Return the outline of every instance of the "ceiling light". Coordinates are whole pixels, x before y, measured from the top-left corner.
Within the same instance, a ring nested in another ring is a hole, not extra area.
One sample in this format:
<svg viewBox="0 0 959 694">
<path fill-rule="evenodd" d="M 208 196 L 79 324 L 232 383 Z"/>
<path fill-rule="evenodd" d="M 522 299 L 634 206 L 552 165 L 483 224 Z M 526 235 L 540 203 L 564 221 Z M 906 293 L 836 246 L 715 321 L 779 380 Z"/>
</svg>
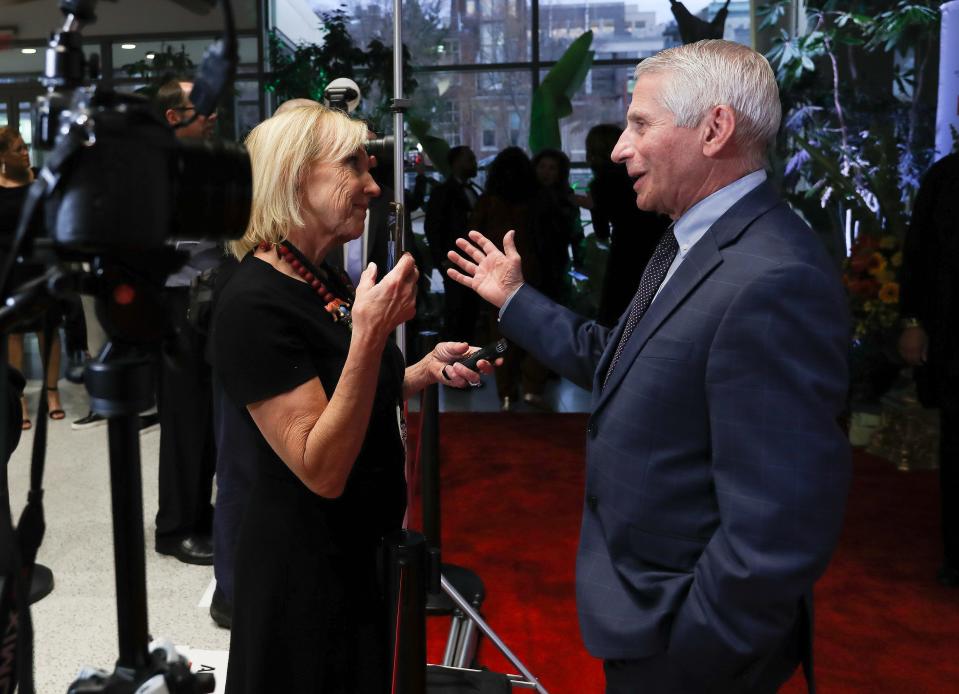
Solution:
<svg viewBox="0 0 959 694">
<path fill-rule="evenodd" d="M 145 56 L 147 60 L 151 60 L 155 59 L 156 55 L 154 52 L 148 52 Z"/>
<path fill-rule="evenodd" d="M 131 50 L 136 48 L 136 44 L 130 43 L 125 43 L 120 45 L 121 48 L 127 50 Z"/>
<path fill-rule="evenodd" d="M 22 48 L 20 53 L 28 55 L 37 53 L 37 49 L 35 48 Z"/>
</svg>

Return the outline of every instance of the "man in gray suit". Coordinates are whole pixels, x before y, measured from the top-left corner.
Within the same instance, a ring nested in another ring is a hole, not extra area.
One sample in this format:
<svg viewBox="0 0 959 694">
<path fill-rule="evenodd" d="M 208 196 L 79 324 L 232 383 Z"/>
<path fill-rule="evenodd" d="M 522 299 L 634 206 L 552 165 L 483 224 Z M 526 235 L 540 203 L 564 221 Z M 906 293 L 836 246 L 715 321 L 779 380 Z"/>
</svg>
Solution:
<svg viewBox="0 0 959 694">
<path fill-rule="evenodd" d="M 765 151 L 779 129 L 780 101 L 772 70 L 763 56 L 739 44 L 713 39 L 666 50 L 639 64 L 625 130 L 611 156 L 633 176 L 638 207 L 668 215 L 674 221 L 654 252 L 628 311 L 611 330 L 562 308 L 524 284 L 511 232 L 502 251 L 475 231 L 458 241 L 451 276 L 500 308 L 500 331 L 555 371 L 594 392 L 587 433 L 585 502 L 577 564 L 577 601 L 582 635 L 589 651 L 604 661 L 607 692 L 774 692 L 803 663 L 812 690 L 812 586 L 825 569 L 838 538 L 850 474 L 849 446 L 837 420 L 845 404 L 849 331 L 846 302 L 839 278 L 816 235 L 794 214 L 765 180 Z"/>
</svg>

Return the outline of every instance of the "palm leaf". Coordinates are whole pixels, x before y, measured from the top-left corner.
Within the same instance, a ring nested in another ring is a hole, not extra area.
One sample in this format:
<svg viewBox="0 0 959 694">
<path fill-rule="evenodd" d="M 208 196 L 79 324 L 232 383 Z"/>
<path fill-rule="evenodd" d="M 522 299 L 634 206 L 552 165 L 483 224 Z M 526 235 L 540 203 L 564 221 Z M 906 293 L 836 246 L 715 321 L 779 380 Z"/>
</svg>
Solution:
<svg viewBox="0 0 959 694">
<path fill-rule="evenodd" d="M 561 149 L 559 120 L 570 115 L 572 111 L 572 97 L 581 86 L 592 64 L 594 52 L 589 49 L 593 38 L 592 31 L 587 31 L 573 42 L 546 75 L 533 95 L 530 120 L 529 148 L 534 154 L 546 148 Z"/>
</svg>

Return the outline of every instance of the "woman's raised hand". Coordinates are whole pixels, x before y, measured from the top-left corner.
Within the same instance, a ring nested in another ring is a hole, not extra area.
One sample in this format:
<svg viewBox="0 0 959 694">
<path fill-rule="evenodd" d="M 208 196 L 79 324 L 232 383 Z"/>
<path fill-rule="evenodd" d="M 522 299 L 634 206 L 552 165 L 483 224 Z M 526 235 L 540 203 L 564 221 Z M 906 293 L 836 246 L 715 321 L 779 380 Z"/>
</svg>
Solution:
<svg viewBox="0 0 959 694">
<path fill-rule="evenodd" d="M 376 283 L 377 269 L 375 263 L 371 263 L 362 274 L 356 289 L 356 298 L 352 310 L 353 334 L 369 334 L 384 342 L 397 326 L 415 317 L 417 280 L 420 275 L 411 255 L 407 252 L 400 259 L 392 270 L 384 276 L 380 282 Z"/>
<path fill-rule="evenodd" d="M 498 308 L 502 306 L 510 295 L 523 284 L 520 256 L 516 250 L 514 239 L 515 232 L 511 229 L 503 239 L 504 251 L 500 251 L 494 243 L 477 231 L 469 231 L 469 240 L 462 238 L 455 240 L 460 252 L 448 251 L 448 257 L 459 269 L 451 268 L 447 270 L 448 277 L 475 291 L 478 295 Z"/>
</svg>

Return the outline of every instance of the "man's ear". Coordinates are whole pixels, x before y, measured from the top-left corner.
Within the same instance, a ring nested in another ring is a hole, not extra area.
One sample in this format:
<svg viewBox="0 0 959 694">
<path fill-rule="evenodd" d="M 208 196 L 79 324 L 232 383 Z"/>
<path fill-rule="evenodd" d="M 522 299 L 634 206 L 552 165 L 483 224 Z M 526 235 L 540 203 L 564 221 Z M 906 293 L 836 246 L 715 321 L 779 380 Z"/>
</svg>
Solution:
<svg viewBox="0 0 959 694">
<path fill-rule="evenodd" d="M 167 124 L 172 126 L 178 124 L 180 121 L 180 115 L 175 109 L 171 108 L 164 111 L 164 116 Z"/>
<path fill-rule="evenodd" d="M 703 121 L 703 154 L 708 157 L 715 158 L 728 154 L 732 146 L 737 124 L 735 111 L 728 105 L 720 104 L 710 109 Z"/>
</svg>

